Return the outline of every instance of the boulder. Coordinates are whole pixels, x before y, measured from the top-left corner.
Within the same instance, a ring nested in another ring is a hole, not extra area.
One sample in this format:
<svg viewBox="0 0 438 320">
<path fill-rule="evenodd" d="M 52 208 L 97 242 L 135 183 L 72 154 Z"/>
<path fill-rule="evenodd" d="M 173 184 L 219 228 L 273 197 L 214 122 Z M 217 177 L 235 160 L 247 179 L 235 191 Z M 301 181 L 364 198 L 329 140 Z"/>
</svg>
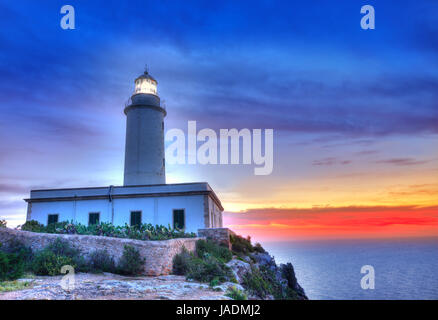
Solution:
<svg viewBox="0 0 438 320">
<path fill-rule="evenodd" d="M 243 283 L 243 276 L 247 273 L 251 271 L 251 265 L 248 263 L 238 259 L 233 259 L 226 264 L 232 271 L 236 279 L 239 283 Z"/>
</svg>

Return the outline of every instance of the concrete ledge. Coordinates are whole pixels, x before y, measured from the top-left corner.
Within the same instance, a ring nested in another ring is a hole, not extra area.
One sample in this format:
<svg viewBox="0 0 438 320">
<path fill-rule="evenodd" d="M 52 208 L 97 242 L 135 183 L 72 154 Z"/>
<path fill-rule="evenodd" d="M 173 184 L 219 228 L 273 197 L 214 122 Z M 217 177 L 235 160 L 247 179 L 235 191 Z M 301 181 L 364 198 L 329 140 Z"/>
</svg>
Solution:
<svg viewBox="0 0 438 320">
<path fill-rule="evenodd" d="M 95 250 L 100 249 L 106 249 L 111 254 L 117 263 L 123 253 L 124 245 L 132 245 L 140 251 L 141 256 L 146 259 L 144 270 L 142 274 L 151 276 L 168 275 L 172 272 L 173 262 L 173 257 L 182 251 L 183 246 L 189 251 L 194 252 L 196 242 L 200 238 L 182 238 L 159 241 L 147 241 L 99 236 L 83 235 L 72 235 L 37 233 L 6 228 L 0 228 L 0 242 L 7 247 L 9 242 L 16 240 L 23 242 L 25 245 L 31 247 L 33 251 L 41 250 L 57 238 L 61 238 L 80 250 L 85 257 Z"/>
</svg>

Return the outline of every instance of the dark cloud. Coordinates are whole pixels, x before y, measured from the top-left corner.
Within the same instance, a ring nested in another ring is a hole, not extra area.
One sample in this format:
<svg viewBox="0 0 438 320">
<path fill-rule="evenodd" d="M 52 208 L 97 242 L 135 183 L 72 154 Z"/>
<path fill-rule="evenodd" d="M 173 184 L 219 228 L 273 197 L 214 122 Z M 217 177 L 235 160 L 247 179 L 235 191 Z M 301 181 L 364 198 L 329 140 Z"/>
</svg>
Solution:
<svg viewBox="0 0 438 320">
<path fill-rule="evenodd" d="M 29 192 L 29 188 L 25 186 L 14 184 L 0 184 L 0 193 L 9 193 L 16 194 L 16 193 L 20 194 L 27 193 Z"/>
</svg>

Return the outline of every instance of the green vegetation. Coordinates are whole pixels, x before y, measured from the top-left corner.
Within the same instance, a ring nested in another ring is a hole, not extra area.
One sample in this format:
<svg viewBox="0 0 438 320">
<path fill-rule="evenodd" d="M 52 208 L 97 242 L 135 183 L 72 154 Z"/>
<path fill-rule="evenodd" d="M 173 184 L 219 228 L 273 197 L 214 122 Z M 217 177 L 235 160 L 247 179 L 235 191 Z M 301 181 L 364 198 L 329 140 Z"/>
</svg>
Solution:
<svg viewBox="0 0 438 320">
<path fill-rule="evenodd" d="M 136 275 L 140 274 L 143 269 L 143 266 L 145 262 L 145 258 L 142 258 L 138 250 L 132 246 L 128 245 L 125 245 L 123 254 L 121 258 L 117 267 L 117 273 L 125 275 Z"/>
<path fill-rule="evenodd" d="M 24 281 L 19 281 L 16 280 L 12 281 L 6 281 L 0 282 L 0 292 L 5 292 L 12 291 L 21 290 L 25 289 L 30 288 L 30 282 Z"/>
<path fill-rule="evenodd" d="M 209 240 L 198 240 L 196 244 L 196 249 L 195 253 L 190 253 L 185 249 L 179 254 L 174 257 L 173 264 L 173 274 L 185 275 L 187 279 L 191 279 L 216 285 L 226 281 L 235 281 L 234 277 L 230 268 L 225 263 L 231 260 L 232 255 L 229 249 L 219 245 Z"/>
<path fill-rule="evenodd" d="M 200 240 L 196 242 L 196 252 L 199 257 L 204 258 L 208 258 L 209 254 L 215 258 L 220 261 L 225 263 L 229 262 L 232 258 L 232 252 L 227 248 L 223 246 L 218 245 L 212 241 L 208 240 L 207 241 L 203 240 Z"/>
<path fill-rule="evenodd" d="M 244 275 L 242 284 L 244 287 L 250 294 L 260 298 L 265 299 L 268 295 L 272 295 L 276 300 L 294 300 L 299 298 L 298 295 L 294 289 L 288 286 L 285 287 L 276 276 L 274 272 L 268 268 L 263 266 L 259 266 L 258 268 L 254 267 L 253 266 L 251 271 Z"/>
<path fill-rule="evenodd" d="M 6 220 L 2 219 L 1 221 L 0 219 L 0 228 L 4 228 L 8 225 L 7 224 Z"/>
<path fill-rule="evenodd" d="M 46 249 L 37 253 L 34 258 L 32 266 L 32 270 L 35 274 L 40 275 L 46 275 L 53 276 L 61 274 L 60 270 L 62 266 L 67 265 L 71 265 L 74 269 L 76 266 L 72 258 L 66 256 L 58 255 L 51 251 Z"/>
<path fill-rule="evenodd" d="M 9 253 L 0 251 L 0 281 L 12 280 L 16 280 L 24 274 L 24 265 L 25 267 L 24 258 L 18 253 Z"/>
<path fill-rule="evenodd" d="M 229 288 L 225 295 L 233 299 L 234 300 L 246 300 L 248 299 L 246 295 L 243 291 L 238 289 L 234 286 L 230 288 Z"/>
<path fill-rule="evenodd" d="M 126 224 L 123 226 L 115 226 L 110 223 L 100 222 L 102 223 L 88 226 L 78 223 L 76 224 L 72 222 L 62 222 L 50 224 L 47 227 L 33 220 L 27 222 L 21 226 L 21 230 L 34 232 L 45 233 L 70 234 L 91 235 L 103 236 L 121 238 L 125 238 L 141 240 L 164 240 L 178 238 L 187 238 L 196 237 L 196 233 L 186 233 L 180 230 L 171 228 L 170 226 L 166 227 L 161 225 L 143 224 L 139 226 L 129 226 Z"/>
<path fill-rule="evenodd" d="M 61 267 L 65 265 L 70 265 L 78 272 L 85 272 L 90 270 L 86 263 L 79 250 L 70 245 L 67 241 L 58 238 L 42 250 L 36 252 L 32 260 L 31 270 L 38 275 L 47 275 L 52 276 L 61 274 Z"/>
<path fill-rule="evenodd" d="M 251 239 L 249 236 L 246 238 L 243 237 L 238 235 L 230 235 L 230 241 L 232 245 L 232 252 L 236 255 L 241 257 L 242 256 L 247 256 L 251 253 L 257 252 L 258 253 L 264 253 L 266 252 L 262 246 L 258 243 L 257 243 L 253 246 L 251 243 Z"/>
<path fill-rule="evenodd" d="M 15 280 L 23 276 L 24 272 L 31 272 L 37 275 L 46 275 L 51 276 L 60 275 L 62 266 L 69 265 L 75 269 L 75 272 L 91 272 L 95 273 L 108 272 L 129 275 L 137 275 L 142 271 L 145 260 L 140 255 L 139 251 L 131 246 L 125 246 L 122 257 L 117 265 L 107 250 L 95 250 L 85 259 L 79 250 L 64 240 L 58 238 L 41 250 L 35 252 L 18 241 L 13 241 L 9 242 L 7 247 L 0 246 L 0 282 Z"/>
<path fill-rule="evenodd" d="M 112 256 L 110 256 L 110 255 L 106 249 L 104 250 L 96 250 L 91 253 L 89 257 L 89 262 L 90 272 L 97 273 L 107 272 L 111 273 L 115 273 L 116 271 L 116 267 L 115 262 Z"/>
</svg>

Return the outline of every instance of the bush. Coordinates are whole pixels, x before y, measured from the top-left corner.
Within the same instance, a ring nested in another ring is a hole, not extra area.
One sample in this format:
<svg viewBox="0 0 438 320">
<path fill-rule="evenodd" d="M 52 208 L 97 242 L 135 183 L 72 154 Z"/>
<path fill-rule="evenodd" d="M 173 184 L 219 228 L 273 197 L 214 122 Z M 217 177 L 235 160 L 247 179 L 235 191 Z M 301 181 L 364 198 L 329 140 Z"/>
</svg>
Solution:
<svg viewBox="0 0 438 320">
<path fill-rule="evenodd" d="M 251 272 L 246 273 L 243 277 L 243 281 L 242 284 L 249 293 L 263 299 L 266 298 L 267 295 L 272 294 L 272 286 L 267 280 L 265 276 L 262 271 L 255 267 L 251 267 Z"/>
<path fill-rule="evenodd" d="M 247 300 L 247 297 L 245 293 L 233 286 L 234 287 L 229 288 L 226 293 L 225 296 L 227 296 L 233 299 L 234 300 Z"/>
<path fill-rule="evenodd" d="M 210 283 L 213 279 L 217 279 L 220 282 L 230 281 L 233 279 L 233 275 L 231 269 L 222 262 L 211 256 L 209 256 L 202 259 L 198 257 L 191 259 L 189 263 L 189 267 L 188 271 L 186 275 L 188 279 L 192 279 L 197 281 Z"/>
<path fill-rule="evenodd" d="M 33 260 L 32 267 L 33 272 L 38 275 L 46 275 L 53 276 L 61 274 L 61 268 L 65 265 L 69 265 L 75 268 L 76 266 L 72 258 L 70 257 L 55 254 L 55 253 L 48 249 L 44 249 L 36 253 L 36 254 Z"/>
<path fill-rule="evenodd" d="M 114 259 L 111 257 L 107 250 L 95 250 L 90 254 L 89 259 L 89 268 L 91 272 L 101 273 L 102 272 L 107 272 L 114 273 L 116 270 Z"/>
<path fill-rule="evenodd" d="M 166 227 L 161 225 L 143 224 L 140 226 L 128 226 L 126 223 L 125 226 L 115 226 L 110 223 L 101 222 L 100 224 L 87 226 L 78 223 L 68 222 L 66 221 L 52 224 L 45 226 L 36 221 L 30 220 L 21 226 L 21 230 L 45 233 L 70 234 L 92 235 L 143 240 L 164 240 L 176 238 L 187 238 L 196 237 L 196 233 L 186 233 L 176 229 L 172 229 L 170 226 Z"/>
<path fill-rule="evenodd" d="M 187 274 L 189 270 L 189 266 L 190 262 L 193 257 L 193 255 L 189 253 L 187 249 L 183 246 L 182 252 L 174 256 L 173 261 L 173 271 L 172 269 L 173 274 L 178 275 L 185 275 Z"/>
<path fill-rule="evenodd" d="M 232 254 L 228 248 L 218 245 L 211 241 L 199 240 L 196 243 L 196 256 L 190 253 L 184 248 L 182 252 L 174 257 L 173 264 L 173 273 L 179 275 L 186 275 L 186 279 L 191 279 L 202 282 L 218 284 L 225 281 L 231 281 L 235 280 L 231 270 L 225 263 L 232 259 Z"/>
<path fill-rule="evenodd" d="M 80 256 L 80 250 L 72 246 L 69 242 L 64 240 L 60 238 L 56 238 L 53 242 L 46 247 L 46 248 L 54 253 L 54 254 L 58 255 L 62 255 L 70 257 L 74 259 Z"/>
<path fill-rule="evenodd" d="M 262 247 L 260 243 L 256 243 L 253 248 L 255 252 L 260 253 L 266 253 L 266 250 Z"/>
<path fill-rule="evenodd" d="M 59 237 L 45 248 L 35 254 L 32 263 L 32 269 L 35 274 L 42 275 L 60 275 L 60 270 L 63 265 L 70 265 L 78 272 L 86 272 L 90 269 L 80 251 L 68 242 L 60 238 Z"/>
<path fill-rule="evenodd" d="M 6 220 L 2 219 L 1 221 L 0 219 L 0 228 L 6 228 L 7 227 L 7 223 Z"/>
<path fill-rule="evenodd" d="M 15 280 L 22 276 L 24 272 L 24 261 L 22 256 L 18 254 L 14 253 L 7 253 L 0 250 L 0 281 Z"/>
<path fill-rule="evenodd" d="M 45 232 L 45 226 L 34 220 L 29 220 L 31 221 L 27 221 L 22 225 L 21 226 L 21 230 L 25 231 L 36 232 Z"/>
<path fill-rule="evenodd" d="M 237 255 L 247 255 L 252 252 L 255 250 L 251 244 L 251 238 L 248 236 L 246 239 L 241 236 L 237 235 L 231 235 L 230 237 L 230 241 L 232 245 L 232 251 Z"/>
<path fill-rule="evenodd" d="M 242 284 L 249 293 L 259 298 L 264 299 L 268 295 L 272 295 L 276 300 L 285 299 L 289 300 L 292 299 L 294 300 L 303 298 L 306 295 L 299 295 L 295 289 L 288 286 L 284 286 L 277 277 L 275 272 L 267 267 L 263 266 L 258 267 L 260 268 L 252 267 L 251 272 L 249 272 L 243 276 L 243 282 Z M 289 272 L 291 270 L 287 267 Z"/>
<path fill-rule="evenodd" d="M 9 241 L 7 245 L 1 246 L 1 243 L 0 246 L 0 250 L 6 253 L 12 254 L 16 254 L 21 258 L 19 259 L 23 262 L 25 271 L 31 270 L 30 269 L 30 265 L 33 257 L 33 253 L 31 248 L 27 246 L 21 241 L 16 239 L 11 239 L 13 240 Z"/>
<path fill-rule="evenodd" d="M 232 258 L 232 252 L 226 247 L 219 245 L 214 242 L 210 240 L 198 240 L 196 243 L 196 252 L 199 258 L 207 257 L 209 254 L 224 263 L 229 262 Z"/>
<path fill-rule="evenodd" d="M 140 274 L 143 270 L 145 259 L 141 257 L 140 252 L 134 247 L 129 245 L 125 245 L 124 248 L 123 254 L 121 258 L 117 267 L 118 273 L 126 275 L 136 275 Z"/>
</svg>

